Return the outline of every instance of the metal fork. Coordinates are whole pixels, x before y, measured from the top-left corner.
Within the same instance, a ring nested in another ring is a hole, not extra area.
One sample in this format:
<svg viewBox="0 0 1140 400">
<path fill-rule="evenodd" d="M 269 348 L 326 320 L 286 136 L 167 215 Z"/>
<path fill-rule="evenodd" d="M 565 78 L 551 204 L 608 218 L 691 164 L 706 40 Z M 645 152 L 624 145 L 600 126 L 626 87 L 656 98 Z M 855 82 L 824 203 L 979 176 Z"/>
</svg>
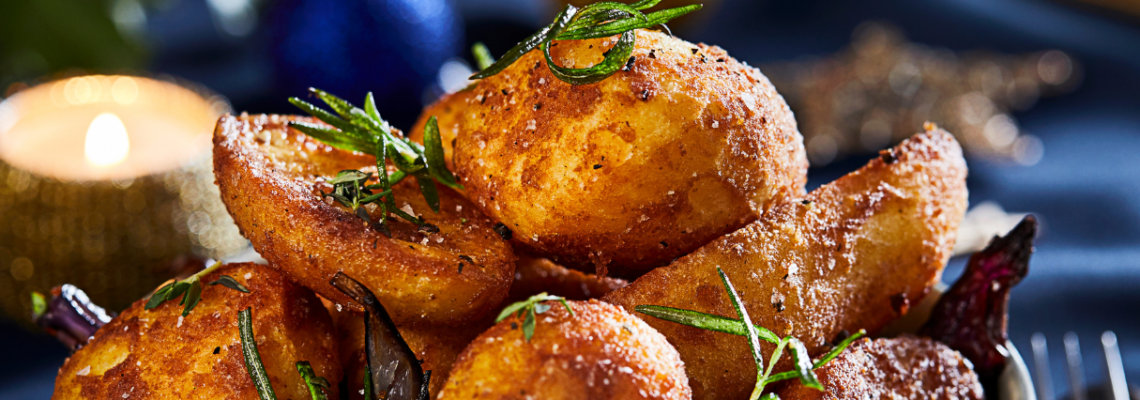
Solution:
<svg viewBox="0 0 1140 400">
<path fill-rule="evenodd" d="M 1108 375 L 1108 382 L 1104 398 L 1097 398 L 1091 400 L 1130 400 L 1129 387 L 1126 381 L 1121 355 L 1118 345 L 1116 335 L 1111 331 L 1106 331 L 1101 335 L 1100 340 L 1105 356 L 1105 364 Z M 1071 391 L 1069 399 L 1074 400 L 1089 400 L 1089 395 L 1082 366 L 1082 359 L 1078 335 L 1073 332 L 1067 332 L 1063 338 L 1068 375 Z M 1050 369 L 1050 365 L 1046 339 L 1044 334 L 1039 332 L 1032 335 L 1031 344 L 1035 367 L 1035 383 L 1038 400 L 1055 400 Z"/>
</svg>

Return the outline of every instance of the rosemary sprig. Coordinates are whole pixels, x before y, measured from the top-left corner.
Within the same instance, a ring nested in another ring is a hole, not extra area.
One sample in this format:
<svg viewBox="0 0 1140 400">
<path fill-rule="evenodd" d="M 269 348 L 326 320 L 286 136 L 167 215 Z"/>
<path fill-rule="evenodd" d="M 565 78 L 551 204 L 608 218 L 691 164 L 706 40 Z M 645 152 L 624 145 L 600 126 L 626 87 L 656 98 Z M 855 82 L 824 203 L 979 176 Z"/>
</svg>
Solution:
<svg viewBox="0 0 1140 400">
<path fill-rule="evenodd" d="M 312 400 L 329 400 L 326 392 L 331 386 L 329 381 L 325 378 L 317 375 L 308 361 L 300 361 L 295 364 L 298 371 L 309 390 Z"/>
<path fill-rule="evenodd" d="M 640 305 L 635 307 L 635 311 L 661 319 L 696 327 L 712 331 L 742 336 L 747 336 L 743 323 L 739 320 L 688 310 L 652 305 Z M 753 325 L 760 339 L 775 344 L 780 341 L 779 336 L 764 327 Z"/>
<path fill-rule="evenodd" d="M 866 330 L 861 330 L 846 338 L 825 355 L 812 363 L 812 369 L 817 369 L 825 365 L 840 354 L 856 340 L 866 336 Z M 784 380 L 796 378 L 800 377 L 800 371 L 794 370 L 768 376 L 767 383 L 772 383 Z"/>
<path fill-rule="evenodd" d="M 384 216 L 380 220 L 381 231 L 387 233 L 386 216 L 391 213 L 423 227 L 425 223 L 422 218 L 417 218 L 396 208 L 392 186 L 409 176 L 415 178 L 425 199 L 434 212 L 439 212 L 440 201 L 435 182 L 457 189 L 464 189 L 446 166 L 437 120 L 433 115 L 425 125 L 424 146 L 405 138 L 396 136 L 388 123 L 380 117 L 372 93 L 367 93 L 363 110 L 345 100 L 315 88 L 310 88 L 311 92 L 325 103 L 333 112 L 327 111 L 315 105 L 295 97 L 288 99 L 292 103 L 329 126 L 297 121 L 290 122 L 289 126 L 331 146 L 345 150 L 362 152 L 376 157 L 377 184 L 367 185 L 372 176 L 356 170 L 341 171 L 331 182 L 334 186 L 334 193 L 326 194 L 352 210 L 357 216 L 371 224 L 367 213 L 359 207 L 365 204 L 376 203 L 380 208 L 380 214 Z M 396 173 L 388 173 L 385 162 L 390 160 L 397 169 Z"/>
<path fill-rule="evenodd" d="M 745 307 L 743 307 L 741 299 L 729 280 L 726 274 L 718 266 L 717 271 L 728 293 L 732 304 L 744 326 L 745 333 L 748 339 L 748 343 L 757 367 L 757 383 L 750 397 L 751 400 L 757 400 L 761 395 L 766 382 L 767 377 L 782 351 L 786 343 L 781 340 L 773 354 L 766 371 L 763 365 L 763 358 L 760 351 L 759 338 L 754 325 L 752 323 Z"/>
<path fill-rule="evenodd" d="M 275 400 L 277 399 L 269 378 L 261 359 L 253 332 L 251 317 L 251 307 L 240 311 L 238 317 L 240 337 L 244 362 L 247 370 L 252 380 L 261 400 Z"/>
<path fill-rule="evenodd" d="M 373 390 L 372 375 L 370 367 L 366 363 L 364 366 L 364 383 L 363 381 L 364 389 L 363 387 L 364 392 L 363 394 L 365 400 L 373 400 L 377 398 L 373 394 Z"/>
<path fill-rule="evenodd" d="M 498 323 L 514 314 L 521 318 L 525 316 L 522 328 L 525 340 L 529 342 L 533 335 L 536 322 L 536 315 L 544 313 L 549 310 L 552 306 L 542 303 L 546 301 L 559 301 L 573 317 L 574 311 L 568 304 L 564 297 L 549 295 L 545 292 L 532 296 L 525 300 L 514 303 L 504 308 L 494 322 Z"/>
<path fill-rule="evenodd" d="M 496 62 L 486 67 L 480 65 L 481 71 L 473 75 L 470 79 L 482 79 L 498 74 L 531 50 L 540 49 L 543 53 L 549 68 L 555 77 L 573 85 L 596 83 L 611 76 L 623 67 L 632 53 L 636 39 L 635 29 L 646 29 L 661 25 L 666 31 L 665 23 L 703 7 L 697 4 L 663 10 L 647 14 L 640 12 L 656 5 L 661 0 L 642 0 L 628 5 L 615 2 L 600 2 L 591 4 L 580 9 L 569 5 L 557 16 L 553 23 L 520 42 Z M 566 68 L 556 65 L 549 53 L 553 40 L 580 40 L 621 35 L 614 47 L 605 52 L 604 60 L 599 64 L 586 68 Z M 476 58 L 482 64 L 481 56 L 477 53 Z"/>
<path fill-rule="evenodd" d="M 661 319 L 712 331 L 748 337 L 750 349 L 757 367 L 757 382 L 749 399 L 777 400 L 778 396 L 773 393 L 762 394 L 767 384 L 798 377 L 803 385 L 819 390 L 824 390 L 813 370 L 821 367 L 835 358 L 853 342 L 866 335 L 865 330 L 861 330 L 847 338 L 818 360 L 812 362 L 804 344 L 799 340 L 790 336 L 780 338 L 768 329 L 752 324 L 739 296 L 724 271 L 717 267 L 718 273 L 734 307 L 740 319 L 736 320 L 720 316 L 688 310 L 652 305 L 640 305 L 635 307 L 635 311 Z M 786 349 L 792 354 L 794 370 L 772 374 L 774 367 Z M 760 339 L 775 344 L 776 348 L 769 358 L 766 367 L 758 346 Z"/>
<path fill-rule="evenodd" d="M 493 65 L 495 61 L 489 50 L 483 42 L 476 42 L 471 49 L 476 62 L 476 67 L 481 71 Z"/>
<path fill-rule="evenodd" d="M 181 316 L 186 317 L 200 301 L 203 288 L 201 278 L 217 269 L 223 263 L 218 262 L 182 281 L 176 280 L 161 287 L 153 293 L 144 307 L 147 311 L 153 309 L 168 301 L 182 297 L 180 304 L 185 305 Z M 220 284 L 225 287 L 245 293 L 250 293 L 247 289 L 231 277 L 224 275 L 209 284 L 211 285 Z"/>
</svg>

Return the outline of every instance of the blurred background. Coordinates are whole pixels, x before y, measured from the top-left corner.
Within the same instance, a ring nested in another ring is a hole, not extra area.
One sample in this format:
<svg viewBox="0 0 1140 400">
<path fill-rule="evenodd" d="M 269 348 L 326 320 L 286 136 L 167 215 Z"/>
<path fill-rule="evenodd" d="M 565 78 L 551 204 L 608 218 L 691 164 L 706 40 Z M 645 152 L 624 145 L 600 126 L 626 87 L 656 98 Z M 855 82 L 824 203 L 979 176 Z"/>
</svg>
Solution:
<svg viewBox="0 0 1140 400">
<path fill-rule="evenodd" d="M 0 8 L 0 182 L 0 361 L 0 399 L 49 399 L 56 373 L 69 351 L 30 323 L 32 291 L 46 292 L 61 283 L 74 283 L 109 310 L 121 310 L 165 280 L 212 258 L 253 257 L 217 200 L 208 158 L 212 121 L 225 112 L 294 113 L 286 98 L 316 86 L 356 102 L 374 91 L 382 115 L 399 128 L 409 128 L 424 104 L 465 85 L 472 43 L 482 41 L 497 56 L 548 22 L 564 3 L 553 0 L 2 0 Z M 1048 340 L 1057 394 L 1068 393 L 1061 337 L 1072 330 L 1081 338 L 1087 380 L 1094 385 L 1106 380 L 1099 333 L 1116 331 L 1129 380 L 1140 383 L 1140 111 L 1140 2 L 1129 0 L 955 0 L 852 2 L 833 0 L 707 0 L 702 11 L 670 25 L 674 33 L 690 41 L 715 44 L 766 73 L 795 110 L 811 161 L 809 190 L 859 167 L 874 153 L 918 131 L 929 120 L 955 133 L 967 151 L 971 208 L 956 253 L 969 254 L 1031 212 L 1044 223 L 1028 278 L 1012 291 L 1009 336 L 1028 358 L 1032 333 L 1041 332 Z M 958 256 L 943 277 L 949 284 L 960 274 L 966 257 Z M 144 132 L 151 141 L 131 137 L 128 147 L 126 132 Z M 663 7 L 689 2 L 666 0 Z"/>
</svg>

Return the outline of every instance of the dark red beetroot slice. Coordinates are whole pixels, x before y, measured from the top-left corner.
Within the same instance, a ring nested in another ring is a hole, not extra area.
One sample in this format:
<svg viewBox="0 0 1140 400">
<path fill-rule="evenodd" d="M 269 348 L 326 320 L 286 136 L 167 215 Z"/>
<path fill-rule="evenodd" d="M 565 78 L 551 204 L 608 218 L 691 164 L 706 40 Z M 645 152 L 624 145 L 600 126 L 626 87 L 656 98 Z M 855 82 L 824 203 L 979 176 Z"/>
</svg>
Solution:
<svg viewBox="0 0 1140 400">
<path fill-rule="evenodd" d="M 1007 336 L 1008 305 L 1010 289 L 1017 284 L 1027 275 L 1029 259 L 1033 251 L 1033 242 L 1037 229 L 1037 220 L 1030 214 L 1004 237 L 995 237 L 985 249 L 971 256 L 963 274 L 953 286 L 943 294 L 931 313 L 930 318 L 919 333 L 941 342 L 960 352 L 973 363 L 975 370 L 988 393 L 996 393 L 991 390 L 1006 365 L 1006 358 L 1010 353 L 1006 346 Z"/>
</svg>

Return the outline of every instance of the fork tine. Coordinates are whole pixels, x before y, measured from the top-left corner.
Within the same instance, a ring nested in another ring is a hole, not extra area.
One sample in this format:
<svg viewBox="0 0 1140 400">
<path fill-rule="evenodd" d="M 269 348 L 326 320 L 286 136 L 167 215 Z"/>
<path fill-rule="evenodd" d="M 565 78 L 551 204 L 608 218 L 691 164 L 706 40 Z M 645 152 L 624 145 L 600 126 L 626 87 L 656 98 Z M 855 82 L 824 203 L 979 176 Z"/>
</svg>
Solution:
<svg viewBox="0 0 1140 400">
<path fill-rule="evenodd" d="M 1087 400 L 1085 380 L 1082 365 L 1082 360 L 1078 336 L 1073 332 L 1068 332 L 1063 336 L 1063 341 L 1065 350 L 1072 396 L 1072 400 Z"/>
<path fill-rule="evenodd" d="M 1112 396 L 1112 400 L 1129 400 L 1128 390 L 1122 360 L 1117 341 L 1116 335 L 1111 331 L 1105 331 L 1101 336 L 1101 341 L 1105 354 L 1105 359 Z"/>
<path fill-rule="evenodd" d="M 1040 331 L 1031 335 L 1031 344 L 1034 362 L 1036 377 L 1036 382 L 1037 400 L 1054 400 L 1053 385 L 1051 379 L 1051 373 L 1049 365 L 1049 360 L 1046 337 Z"/>
</svg>

